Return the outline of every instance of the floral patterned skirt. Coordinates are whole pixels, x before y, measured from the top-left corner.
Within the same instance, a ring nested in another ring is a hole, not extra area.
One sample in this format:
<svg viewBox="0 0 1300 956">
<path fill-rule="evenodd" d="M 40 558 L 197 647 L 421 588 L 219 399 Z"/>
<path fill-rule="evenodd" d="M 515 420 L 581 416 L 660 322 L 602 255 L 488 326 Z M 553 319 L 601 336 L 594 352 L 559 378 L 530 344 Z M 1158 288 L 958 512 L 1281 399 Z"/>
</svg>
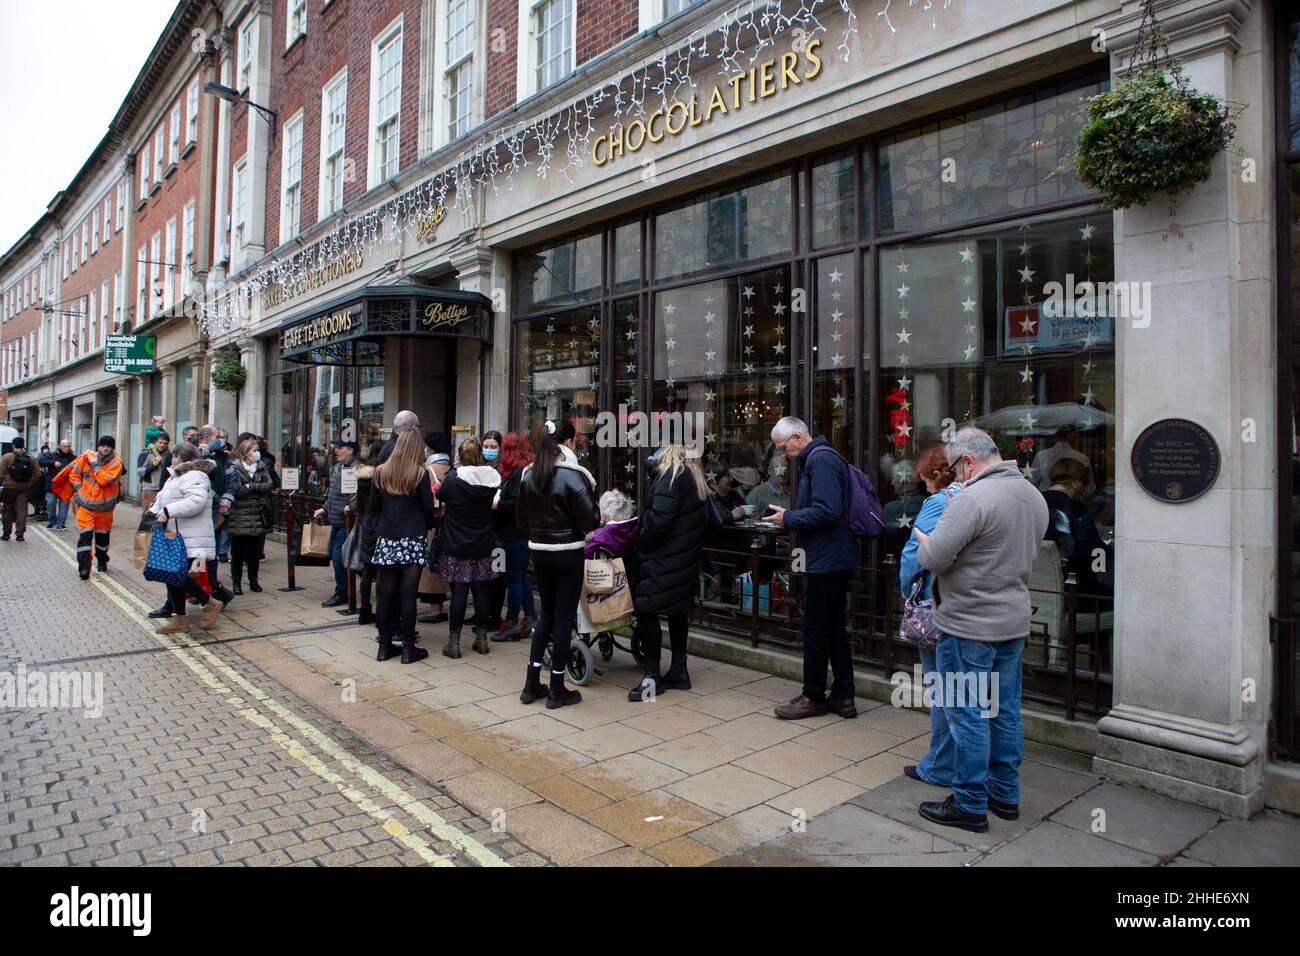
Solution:
<svg viewBox="0 0 1300 956">
<path fill-rule="evenodd" d="M 490 580 L 498 576 L 493 570 L 491 557 L 474 559 L 458 558 L 443 552 L 438 556 L 437 571 L 448 583 L 470 583 Z"/>
<path fill-rule="evenodd" d="M 425 540 L 420 537 L 387 538 L 381 536 L 376 541 L 371 563 L 375 565 L 423 565 L 425 561 Z"/>
</svg>

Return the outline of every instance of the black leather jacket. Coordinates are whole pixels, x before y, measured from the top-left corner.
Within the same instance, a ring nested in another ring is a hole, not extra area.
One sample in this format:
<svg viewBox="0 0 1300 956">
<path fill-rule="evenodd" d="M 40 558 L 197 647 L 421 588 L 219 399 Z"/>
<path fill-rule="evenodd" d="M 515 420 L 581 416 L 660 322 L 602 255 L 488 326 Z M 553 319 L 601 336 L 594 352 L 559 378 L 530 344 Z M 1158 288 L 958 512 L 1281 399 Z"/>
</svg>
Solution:
<svg viewBox="0 0 1300 956">
<path fill-rule="evenodd" d="M 541 550 L 559 550 L 580 549 L 588 533 L 600 526 L 600 520 L 596 497 L 586 472 L 565 460 L 558 465 L 545 493 L 540 495 L 532 489 L 531 466 L 524 473 L 516 505 L 516 519 L 521 531 L 526 533 L 531 547 Z"/>
</svg>

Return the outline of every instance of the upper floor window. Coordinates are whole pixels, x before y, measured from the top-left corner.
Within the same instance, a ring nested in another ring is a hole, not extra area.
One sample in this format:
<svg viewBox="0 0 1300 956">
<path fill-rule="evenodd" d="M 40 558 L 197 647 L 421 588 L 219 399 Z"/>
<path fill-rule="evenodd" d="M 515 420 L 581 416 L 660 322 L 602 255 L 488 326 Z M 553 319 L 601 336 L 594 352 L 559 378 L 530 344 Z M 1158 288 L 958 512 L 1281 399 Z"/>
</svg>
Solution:
<svg viewBox="0 0 1300 956">
<path fill-rule="evenodd" d="M 247 90 L 251 84 L 254 55 L 254 47 L 256 36 L 256 20 L 251 18 L 241 29 L 239 43 L 239 57 L 238 80 L 240 91 Z"/>
<path fill-rule="evenodd" d="M 186 100 L 186 144 L 197 142 L 199 95 L 199 81 L 196 77 L 187 89 Z"/>
<path fill-rule="evenodd" d="M 289 0 L 288 13 L 288 21 L 286 37 L 286 47 L 292 44 L 296 38 L 307 33 L 307 7 L 306 0 Z"/>
<path fill-rule="evenodd" d="M 280 230 L 280 242 L 286 242 L 298 233 L 300 226 L 301 200 L 301 178 L 303 127 L 303 116 L 302 111 L 285 123 L 282 153 L 282 196 Z"/>
<path fill-rule="evenodd" d="M 473 88 L 473 52 L 475 36 L 475 0 L 448 0 L 445 82 L 447 100 L 448 138 L 453 140 L 467 132 L 471 124 Z"/>
<path fill-rule="evenodd" d="M 699 0 L 665 0 L 665 18 L 674 16 L 701 1 Z"/>
<path fill-rule="evenodd" d="M 160 184 L 162 178 L 165 129 L 162 124 L 155 132 L 154 139 L 154 157 L 153 176 L 155 185 Z"/>
<path fill-rule="evenodd" d="M 101 237 L 101 243 L 105 245 L 108 243 L 112 232 L 111 225 L 111 218 L 112 206 L 110 196 L 106 195 L 103 202 L 102 209 L 102 219 L 103 225 Z"/>
<path fill-rule="evenodd" d="M 91 244 L 91 255 L 97 254 L 99 243 L 99 223 L 100 211 L 97 204 L 93 211 L 90 234 Z"/>
<path fill-rule="evenodd" d="M 140 194 L 139 199 L 143 200 L 146 196 L 148 192 L 150 183 L 150 172 L 152 167 L 151 160 L 151 147 L 147 142 L 143 147 L 140 156 Z"/>
<path fill-rule="evenodd" d="M 182 278 L 182 297 L 190 292 L 190 285 L 194 278 L 195 236 L 195 223 L 196 203 L 192 198 L 184 207 L 183 213 L 181 241 L 182 245 L 181 256 Z"/>
<path fill-rule="evenodd" d="M 402 43 L 402 26 L 400 18 L 375 40 L 372 49 L 372 126 L 370 176 L 370 185 L 375 185 L 394 176 L 399 168 Z"/>
<path fill-rule="evenodd" d="M 574 0 L 541 0 L 534 3 L 535 31 L 537 50 L 537 89 L 543 89 L 568 75 L 573 68 L 574 22 Z"/>
<path fill-rule="evenodd" d="M 172 107 L 170 118 L 170 124 L 169 165 L 176 165 L 179 159 L 180 141 L 181 132 L 180 128 L 181 110 L 179 103 Z"/>
<path fill-rule="evenodd" d="M 124 181 L 118 183 L 116 193 L 116 206 L 115 231 L 119 231 L 123 228 L 125 216 L 126 196 L 126 189 L 127 183 Z"/>
<path fill-rule="evenodd" d="M 85 263 L 87 259 L 89 246 L 89 222 L 84 219 L 81 225 L 80 244 L 81 255 L 80 256 L 80 262 Z"/>
<path fill-rule="evenodd" d="M 232 220 L 233 224 L 232 235 L 233 250 L 242 250 L 246 242 L 247 198 L 247 160 L 242 160 L 235 166 L 234 177 Z"/>
<path fill-rule="evenodd" d="M 322 95 L 322 142 L 321 155 L 322 159 L 319 216 L 323 218 L 335 212 L 343 206 L 346 163 L 344 152 L 345 139 L 347 85 L 347 72 L 345 70 L 324 88 Z"/>
</svg>

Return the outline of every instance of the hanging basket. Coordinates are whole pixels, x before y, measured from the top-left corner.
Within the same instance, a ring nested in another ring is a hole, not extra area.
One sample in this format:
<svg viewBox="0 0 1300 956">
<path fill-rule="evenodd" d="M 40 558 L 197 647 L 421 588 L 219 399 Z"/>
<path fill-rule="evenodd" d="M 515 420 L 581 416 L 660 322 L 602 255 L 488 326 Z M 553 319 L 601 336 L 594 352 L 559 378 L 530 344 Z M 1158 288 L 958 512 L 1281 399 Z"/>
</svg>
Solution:
<svg viewBox="0 0 1300 956">
<path fill-rule="evenodd" d="M 1175 201 L 1210 178 L 1216 157 L 1233 143 L 1239 110 L 1215 95 L 1196 90 L 1187 80 L 1178 61 L 1171 57 L 1148 0 L 1129 76 L 1116 87 L 1089 99 L 1088 121 L 1078 134 L 1074 165 L 1080 180 L 1099 192 L 1107 209 L 1123 209 L 1147 204 L 1156 193 L 1167 192 Z"/>
<path fill-rule="evenodd" d="M 224 353 L 213 369 L 211 375 L 212 385 L 219 390 L 238 394 L 246 382 L 247 373 L 238 356 L 231 353 Z"/>
</svg>

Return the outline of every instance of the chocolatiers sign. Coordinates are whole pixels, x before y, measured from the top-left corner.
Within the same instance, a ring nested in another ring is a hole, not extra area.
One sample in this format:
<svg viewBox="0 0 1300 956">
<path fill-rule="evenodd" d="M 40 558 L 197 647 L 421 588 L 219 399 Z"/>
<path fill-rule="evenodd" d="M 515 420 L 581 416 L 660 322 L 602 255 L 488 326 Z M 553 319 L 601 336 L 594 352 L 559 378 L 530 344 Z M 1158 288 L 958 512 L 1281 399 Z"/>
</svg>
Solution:
<svg viewBox="0 0 1300 956">
<path fill-rule="evenodd" d="M 1180 503 L 1193 500 L 1209 489 L 1217 478 L 1221 463 L 1220 451 L 1213 438 L 1205 428 L 1191 421 L 1183 419 L 1165 419 L 1153 423 L 1143 430 L 1132 448 L 1130 461 L 1134 476 L 1143 490 L 1160 500 L 1171 503 Z"/>
</svg>

